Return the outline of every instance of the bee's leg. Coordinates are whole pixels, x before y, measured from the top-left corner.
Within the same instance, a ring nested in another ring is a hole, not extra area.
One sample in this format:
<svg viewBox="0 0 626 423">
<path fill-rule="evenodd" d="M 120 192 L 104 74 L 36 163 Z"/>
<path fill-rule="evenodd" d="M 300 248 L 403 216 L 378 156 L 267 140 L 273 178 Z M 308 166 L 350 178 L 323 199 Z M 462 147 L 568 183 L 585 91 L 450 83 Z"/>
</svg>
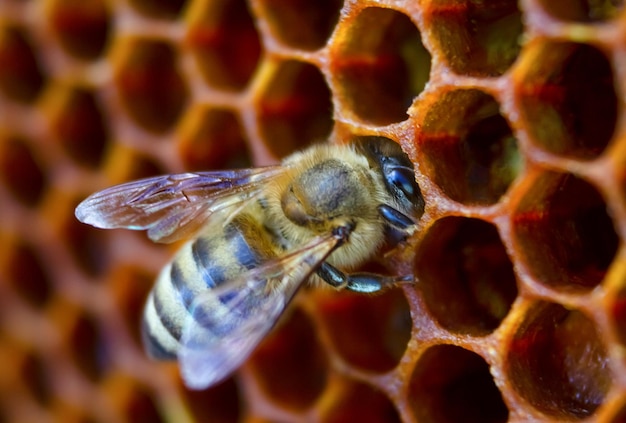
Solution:
<svg viewBox="0 0 626 423">
<path fill-rule="evenodd" d="M 361 273 L 346 274 L 328 263 L 324 262 L 317 270 L 317 275 L 330 285 L 337 288 L 344 288 L 355 292 L 364 293 L 371 293 L 376 292 L 388 286 L 398 283 L 412 281 L 412 276 L 391 277 L 378 274 L 361 272 Z"/>
<path fill-rule="evenodd" d="M 385 204 L 378 206 L 378 210 L 381 215 L 387 222 L 390 226 L 398 230 L 403 231 L 409 231 L 415 224 L 414 220 L 392 207 Z"/>
</svg>

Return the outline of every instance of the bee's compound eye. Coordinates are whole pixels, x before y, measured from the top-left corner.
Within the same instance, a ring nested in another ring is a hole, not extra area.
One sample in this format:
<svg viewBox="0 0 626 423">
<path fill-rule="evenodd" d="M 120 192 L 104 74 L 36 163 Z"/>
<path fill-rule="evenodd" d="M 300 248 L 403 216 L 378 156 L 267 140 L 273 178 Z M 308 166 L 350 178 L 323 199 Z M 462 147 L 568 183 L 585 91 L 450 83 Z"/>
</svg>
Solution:
<svg viewBox="0 0 626 423">
<path fill-rule="evenodd" d="M 407 198 L 411 199 L 415 197 L 418 189 L 414 177 L 414 173 L 411 169 L 404 167 L 393 167 L 388 174 L 388 178 L 391 183 L 406 195 Z"/>
<path fill-rule="evenodd" d="M 413 168 L 405 165 L 397 160 L 389 160 L 383 166 L 385 182 L 389 190 L 396 199 L 404 208 L 403 213 L 407 213 L 412 215 L 421 216 L 424 210 L 424 201 L 419 187 L 415 179 L 415 174 Z"/>
</svg>

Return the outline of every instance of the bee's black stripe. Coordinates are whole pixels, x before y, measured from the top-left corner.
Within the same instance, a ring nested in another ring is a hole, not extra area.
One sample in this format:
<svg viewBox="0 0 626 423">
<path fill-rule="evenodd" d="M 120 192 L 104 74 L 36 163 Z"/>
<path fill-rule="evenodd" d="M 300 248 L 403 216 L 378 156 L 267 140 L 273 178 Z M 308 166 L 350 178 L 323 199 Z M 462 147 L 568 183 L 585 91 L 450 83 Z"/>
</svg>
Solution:
<svg viewBox="0 0 626 423">
<path fill-rule="evenodd" d="M 171 319 L 161 311 L 164 309 L 164 305 L 162 304 L 162 300 L 159 295 L 154 295 L 152 301 L 154 301 L 154 305 L 157 312 L 157 314 L 162 325 L 173 338 L 177 340 L 180 340 L 182 336 L 182 327 L 176 323 L 173 319 Z M 184 304 L 188 310 L 191 305 L 187 307 L 187 303 Z"/>
<path fill-rule="evenodd" d="M 198 270 L 202 276 L 205 283 L 208 288 L 213 288 L 224 282 L 226 278 L 224 270 L 221 266 L 217 265 L 214 256 L 213 246 L 209 240 L 204 237 L 200 237 L 193 242 L 191 248 L 193 259 L 196 264 Z"/>
<path fill-rule="evenodd" d="M 225 228 L 225 236 L 234 255 L 242 266 L 249 270 L 258 266 L 263 262 L 261 255 L 255 252 L 246 238 L 246 229 L 250 230 L 249 228 L 238 225 L 234 222 Z"/>
<path fill-rule="evenodd" d="M 194 295 L 185 282 L 184 275 L 176 259 L 171 265 L 170 274 L 170 278 L 173 285 L 175 289 L 180 295 L 180 297 L 184 304 L 187 309 L 189 309 L 194 299 Z M 161 308 L 157 307 L 157 311 Z"/>
<path fill-rule="evenodd" d="M 152 332 L 150 328 L 149 323 L 143 318 L 142 325 L 142 341 L 145 349 L 149 356 L 154 358 L 162 360 L 171 360 L 176 358 L 176 354 L 163 348 L 160 342 Z"/>
<path fill-rule="evenodd" d="M 178 304 L 191 315 L 204 330 L 217 336 L 223 336 L 231 330 L 232 321 L 218 317 L 234 306 L 231 302 L 236 293 L 227 291 L 213 297 L 213 304 L 210 295 L 200 304 L 195 303 L 198 293 L 205 289 L 209 291 L 227 281 L 231 280 L 256 267 L 265 260 L 263 255 L 255 251 L 258 246 L 256 228 L 245 221 L 236 220 L 224 228 L 222 233 L 211 236 L 201 236 L 194 240 L 180 258 L 172 262 L 169 275 L 170 290 L 157 290 L 152 299 L 155 310 L 158 317 L 155 322 L 149 323 L 146 332 L 146 342 L 155 357 L 172 358 L 172 353 L 159 342 L 159 338 L 167 334 L 179 342 L 182 337 L 183 325 L 179 318 L 170 317 L 167 311 L 173 307 L 172 302 Z M 195 266 L 194 270 L 186 268 L 192 260 Z M 149 333 L 150 325 L 155 326 L 151 328 L 155 333 Z M 167 298 L 174 294 L 179 298 Z"/>
<path fill-rule="evenodd" d="M 194 310 L 193 317 L 204 333 L 216 338 L 222 338 L 229 334 L 233 330 L 237 320 L 227 317 L 215 312 L 216 311 L 215 306 L 220 307 L 216 304 L 211 304 L 209 305 L 203 305 L 198 307 Z M 215 301 L 219 301 L 217 297 Z"/>
</svg>

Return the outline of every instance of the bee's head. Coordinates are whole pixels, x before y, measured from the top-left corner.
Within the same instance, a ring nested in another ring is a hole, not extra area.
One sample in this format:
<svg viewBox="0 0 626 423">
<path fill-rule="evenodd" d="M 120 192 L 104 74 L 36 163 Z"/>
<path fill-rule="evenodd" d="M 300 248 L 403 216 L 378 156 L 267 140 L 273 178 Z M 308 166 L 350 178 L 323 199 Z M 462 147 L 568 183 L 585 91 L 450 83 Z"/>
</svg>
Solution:
<svg viewBox="0 0 626 423">
<path fill-rule="evenodd" d="M 387 205 L 393 207 L 398 211 L 415 220 L 419 219 L 424 211 L 424 200 L 422 196 L 420 188 L 416 182 L 413 164 L 398 144 L 388 139 L 380 137 L 369 137 L 361 144 L 364 151 L 373 166 L 379 168 L 387 191 L 395 204 Z"/>
</svg>

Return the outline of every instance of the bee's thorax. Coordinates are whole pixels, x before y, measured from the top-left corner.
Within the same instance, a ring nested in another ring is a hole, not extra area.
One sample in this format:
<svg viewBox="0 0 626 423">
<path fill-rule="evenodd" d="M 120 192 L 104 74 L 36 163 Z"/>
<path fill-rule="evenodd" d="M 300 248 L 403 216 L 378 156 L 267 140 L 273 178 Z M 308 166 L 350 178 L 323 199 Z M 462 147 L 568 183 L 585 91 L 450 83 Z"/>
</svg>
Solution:
<svg viewBox="0 0 626 423">
<path fill-rule="evenodd" d="M 295 224 L 313 229 L 323 227 L 325 228 L 334 221 L 345 221 L 355 214 L 362 213 L 368 202 L 364 199 L 363 191 L 365 173 L 356 168 L 336 159 L 328 159 L 312 167 L 298 175 L 284 192 L 281 197 L 281 206 L 285 216 Z"/>
</svg>

